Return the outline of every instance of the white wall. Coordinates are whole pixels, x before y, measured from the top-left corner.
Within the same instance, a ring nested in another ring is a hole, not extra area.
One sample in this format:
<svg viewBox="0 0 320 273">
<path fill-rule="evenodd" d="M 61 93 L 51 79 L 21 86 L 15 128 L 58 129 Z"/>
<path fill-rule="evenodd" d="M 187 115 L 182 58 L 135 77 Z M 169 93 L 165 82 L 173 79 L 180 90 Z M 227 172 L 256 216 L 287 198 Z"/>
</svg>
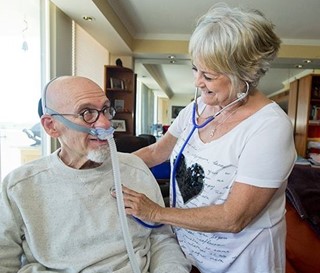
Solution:
<svg viewBox="0 0 320 273">
<path fill-rule="evenodd" d="M 188 105 L 192 100 L 193 98 L 194 97 L 190 95 L 190 96 L 183 94 L 185 95 L 176 95 L 172 97 L 169 101 L 169 110 L 168 108 L 169 118 L 171 122 L 175 119 L 170 118 L 172 117 L 172 106 L 184 106 Z"/>
<path fill-rule="evenodd" d="M 109 52 L 97 42 L 97 41 L 78 25 L 75 25 L 75 55 L 74 74 L 78 76 L 83 76 L 89 78 L 97 83 L 102 89 L 104 85 L 104 65 L 109 65 Z"/>
<path fill-rule="evenodd" d="M 50 73 L 50 79 L 54 78 L 58 76 L 67 75 L 72 75 L 72 20 L 64 13 L 58 8 L 52 4 L 50 10 Z"/>
<path fill-rule="evenodd" d="M 141 115 L 141 117 L 140 115 L 141 120 L 136 120 L 136 122 L 141 122 L 140 126 L 141 130 L 139 133 L 137 130 L 137 134 L 152 134 L 152 132 L 151 127 L 154 122 L 154 97 L 153 92 L 149 89 L 143 84 L 140 85 L 140 90 L 137 90 L 137 92 L 140 92 L 140 104 L 137 103 L 137 106 L 140 105 L 139 109 L 135 111 L 140 111 Z"/>
<path fill-rule="evenodd" d="M 71 19 L 58 8 L 52 5 L 51 10 L 51 34 L 52 32 L 51 41 L 51 65 L 52 77 L 64 75 L 74 75 L 87 77 L 94 81 L 102 87 L 104 82 L 104 65 L 109 65 L 109 52 L 103 47 L 83 29 L 79 25 L 75 24 L 73 33 L 73 24 Z M 74 55 L 74 63 L 72 63 L 72 58 Z M 74 43 L 73 40 L 73 35 L 74 37 Z"/>
</svg>

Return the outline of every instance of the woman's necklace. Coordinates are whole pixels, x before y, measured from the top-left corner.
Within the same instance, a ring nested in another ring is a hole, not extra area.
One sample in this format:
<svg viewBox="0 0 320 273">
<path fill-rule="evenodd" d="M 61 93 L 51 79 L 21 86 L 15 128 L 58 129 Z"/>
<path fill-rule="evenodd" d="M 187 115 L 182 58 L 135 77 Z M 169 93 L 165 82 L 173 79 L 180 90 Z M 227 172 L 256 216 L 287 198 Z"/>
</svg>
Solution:
<svg viewBox="0 0 320 273">
<path fill-rule="evenodd" d="M 226 121 L 237 111 L 239 107 L 235 109 L 226 117 L 219 123 L 211 129 L 209 136 L 212 138 L 219 127 Z"/>
</svg>

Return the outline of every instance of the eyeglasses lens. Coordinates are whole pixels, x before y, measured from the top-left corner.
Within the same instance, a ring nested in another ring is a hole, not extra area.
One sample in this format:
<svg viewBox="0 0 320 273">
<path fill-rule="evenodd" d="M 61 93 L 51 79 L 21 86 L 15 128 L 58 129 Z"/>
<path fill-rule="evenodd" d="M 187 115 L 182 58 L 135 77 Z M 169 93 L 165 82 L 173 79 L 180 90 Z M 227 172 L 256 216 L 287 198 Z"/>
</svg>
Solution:
<svg viewBox="0 0 320 273">
<path fill-rule="evenodd" d="M 115 113 L 115 112 L 114 108 L 110 107 L 106 107 L 101 110 L 100 111 L 95 109 L 88 109 L 82 113 L 83 119 L 85 122 L 89 123 L 93 123 L 98 120 L 99 114 L 102 113 L 106 118 L 110 120 L 114 117 Z"/>
<path fill-rule="evenodd" d="M 114 108 L 112 107 L 108 107 L 102 110 L 105 117 L 109 119 L 110 120 L 115 116 L 115 112 L 116 113 Z"/>
</svg>

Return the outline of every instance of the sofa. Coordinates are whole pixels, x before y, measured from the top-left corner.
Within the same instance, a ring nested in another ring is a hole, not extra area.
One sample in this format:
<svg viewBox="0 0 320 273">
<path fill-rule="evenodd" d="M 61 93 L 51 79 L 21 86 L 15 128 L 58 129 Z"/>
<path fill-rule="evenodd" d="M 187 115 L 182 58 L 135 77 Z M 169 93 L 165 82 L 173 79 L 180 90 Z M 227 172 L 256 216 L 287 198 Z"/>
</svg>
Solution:
<svg viewBox="0 0 320 273">
<path fill-rule="evenodd" d="M 139 149 L 154 143 L 156 140 L 155 136 L 146 134 L 142 134 L 138 136 L 128 135 L 124 134 L 124 135 L 119 134 L 114 136 L 114 138 L 117 149 L 119 152 L 130 153 L 131 153 Z"/>
<path fill-rule="evenodd" d="M 320 272 L 320 169 L 306 166 L 295 165 L 289 177 L 286 193 L 287 198 L 286 209 L 287 232 L 286 245 L 286 273 L 307 273 Z"/>
</svg>

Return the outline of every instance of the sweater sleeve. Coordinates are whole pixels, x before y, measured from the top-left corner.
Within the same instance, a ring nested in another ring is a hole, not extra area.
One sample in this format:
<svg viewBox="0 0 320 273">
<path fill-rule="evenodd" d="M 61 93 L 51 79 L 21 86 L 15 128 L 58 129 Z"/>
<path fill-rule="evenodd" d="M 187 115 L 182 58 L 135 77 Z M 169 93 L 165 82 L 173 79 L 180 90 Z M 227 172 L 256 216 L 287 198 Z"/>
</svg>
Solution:
<svg viewBox="0 0 320 273">
<path fill-rule="evenodd" d="M 171 272 L 180 273 L 187 273 L 191 271 L 191 263 L 187 260 L 182 251 L 180 247 L 174 234 L 169 226 L 165 225 L 165 226 L 153 230 L 151 234 L 151 253 L 150 272 L 155 273 L 173 273 Z"/>
<path fill-rule="evenodd" d="M 8 194 L 7 180 L 5 179 L 2 184 L 1 194 L 0 199 L 0 272 L 9 273 L 18 272 L 20 268 L 20 260 L 23 252 L 22 247 L 22 232 L 20 229 L 19 220 L 17 219 L 17 215 L 14 215 L 14 202 L 10 198 Z"/>
<path fill-rule="evenodd" d="M 25 260 L 24 246 L 25 235 L 22 228 L 23 224 L 23 221 L 15 202 L 11 196 L 10 191 L 13 187 L 10 187 L 10 175 L 6 177 L 1 185 L 2 186 L 0 196 L 0 273 L 27 273 L 38 272 L 44 273 L 55 272 L 46 269 L 45 267 L 40 264 L 35 262 L 29 263 Z"/>
<path fill-rule="evenodd" d="M 151 246 L 150 253 L 151 257 L 150 262 L 150 268 L 149 266 L 150 273 L 186 273 L 191 271 L 191 264 L 186 258 L 179 245 L 176 237 L 172 230 L 171 226 L 165 225 L 159 228 L 153 228 L 150 236 Z M 163 206 L 164 204 L 160 189 L 156 187 L 156 191 L 157 203 Z"/>
</svg>

